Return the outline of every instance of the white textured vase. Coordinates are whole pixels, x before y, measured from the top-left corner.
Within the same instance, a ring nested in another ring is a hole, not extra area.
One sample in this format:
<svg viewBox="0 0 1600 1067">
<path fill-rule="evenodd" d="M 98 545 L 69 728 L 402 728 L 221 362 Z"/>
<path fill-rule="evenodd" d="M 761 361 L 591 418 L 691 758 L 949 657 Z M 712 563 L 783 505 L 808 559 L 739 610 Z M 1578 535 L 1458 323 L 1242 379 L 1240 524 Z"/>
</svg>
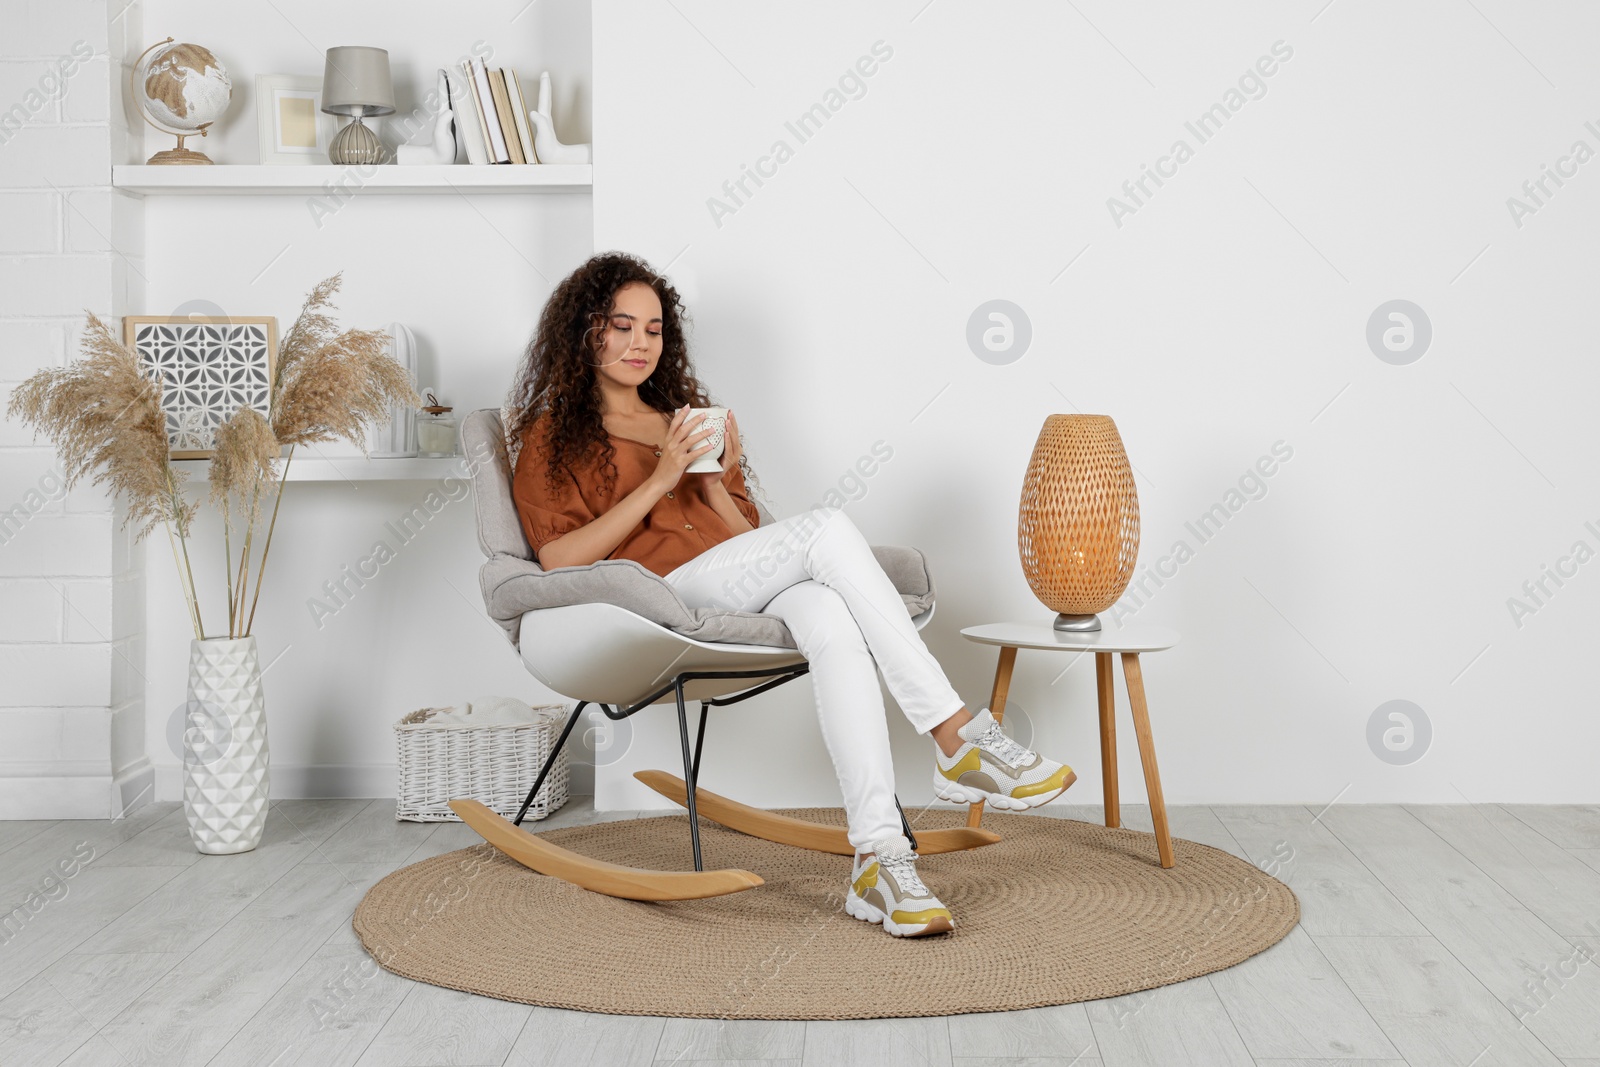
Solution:
<svg viewBox="0 0 1600 1067">
<path fill-rule="evenodd" d="M 418 453 L 416 421 L 417 408 L 401 403 L 393 403 L 391 407 L 389 420 L 385 423 L 369 423 L 367 438 L 369 456 L 387 458 L 416 457 Z M 389 329 L 389 355 L 405 369 L 411 385 L 415 388 L 417 384 L 418 355 L 416 338 L 411 330 L 401 322 L 391 322 Z"/>
<path fill-rule="evenodd" d="M 269 790 L 267 730 L 263 692 L 255 637 L 191 639 L 186 728 L 184 734 L 184 807 L 191 836 L 199 852 L 207 854 L 232 854 L 252 850 L 260 843 L 268 808 Z"/>
</svg>

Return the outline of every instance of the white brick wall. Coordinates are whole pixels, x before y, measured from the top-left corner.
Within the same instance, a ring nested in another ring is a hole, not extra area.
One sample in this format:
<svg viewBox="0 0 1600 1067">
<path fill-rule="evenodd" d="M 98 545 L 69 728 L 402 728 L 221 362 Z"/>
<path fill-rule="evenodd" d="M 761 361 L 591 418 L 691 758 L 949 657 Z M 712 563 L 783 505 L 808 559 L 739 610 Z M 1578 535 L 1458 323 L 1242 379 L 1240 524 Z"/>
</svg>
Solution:
<svg viewBox="0 0 1600 1067">
<path fill-rule="evenodd" d="M 23 192 L 0 192 L 0 254 L 53 252 L 58 249 L 61 230 L 61 197 L 53 193 Z"/>
<path fill-rule="evenodd" d="M 0 818 L 105 818 L 150 801 L 153 778 L 144 745 L 143 551 L 120 526 L 123 515 L 101 489 L 84 483 L 64 494 L 55 480 L 61 469 L 50 445 L 16 422 L 0 421 Z M 121 316 L 143 310 L 143 206 L 110 188 L 111 164 L 125 162 L 132 138 L 122 95 L 142 31 L 142 10 L 127 0 L 6 0 L 6 32 L 0 35 L 0 412 L 18 383 L 38 369 L 75 359 L 86 307 L 114 326 Z M 73 72 L 63 80 L 58 75 L 65 61 Z"/>
<path fill-rule="evenodd" d="M 90 43 L 96 53 L 106 53 L 113 44 L 112 32 L 119 29 L 131 33 L 127 20 L 141 18 L 140 5 L 135 5 L 112 24 L 111 19 L 124 10 L 125 0 L 9 0 L 6 5 L 7 32 L 0 40 L 0 58 L 28 60 L 53 59 L 70 51 L 74 41 L 84 40 Z"/>
</svg>

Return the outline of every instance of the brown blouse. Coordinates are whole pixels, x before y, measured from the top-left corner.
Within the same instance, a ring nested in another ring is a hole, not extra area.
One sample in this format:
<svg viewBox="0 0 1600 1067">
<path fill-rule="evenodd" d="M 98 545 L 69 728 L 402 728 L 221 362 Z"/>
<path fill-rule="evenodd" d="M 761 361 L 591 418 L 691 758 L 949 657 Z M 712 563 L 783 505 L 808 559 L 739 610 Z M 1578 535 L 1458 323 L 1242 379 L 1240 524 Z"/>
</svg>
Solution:
<svg viewBox="0 0 1600 1067">
<path fill-rule="evenodd" d="M 553 495 L 545 483 L 546 455 L 542 447 L 544 419 L 527 429 L 514 471 L 512 492 L 525 536 L 536 555 L 544 544 L 591 521 L 644 482 L 655 470 L 660 453 L 656 446 L 608 433 L 615 451 L 612 460 L 617 470 L 613 495 L 601 495 L 598 461 L 591 459 L 578 470 L 567 467 Z M 707 549 L 736 535 L 714 510 L 700 486 L 698 476 L 686 473 L 676 486 L 657 500 L 645 517 L 606 558 L 635 560 L 662 577 Z M 738 508 L 753 527 L 760 524 L 758 511 L 748 497 L 746 484 L 738 464 L 731 464 L 720 479 Z"/>
</svg>

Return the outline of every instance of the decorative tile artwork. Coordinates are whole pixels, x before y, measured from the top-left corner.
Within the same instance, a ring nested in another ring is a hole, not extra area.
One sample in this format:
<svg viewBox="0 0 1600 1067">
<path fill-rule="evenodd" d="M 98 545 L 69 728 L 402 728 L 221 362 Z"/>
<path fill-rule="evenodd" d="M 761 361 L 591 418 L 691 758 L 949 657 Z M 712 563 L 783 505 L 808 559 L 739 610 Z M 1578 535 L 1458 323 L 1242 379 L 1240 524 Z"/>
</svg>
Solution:
<svg viewBox="0 0 1600 1067">
<path fill-rule="evenodd" d="M 269 416 L 271 383 L 276 353 L 275 318 L 185 319 L 129 316 L 124 319 L 125 343 L 134 351 L 146 373 L 162 382 L 171 456 L 178 458 L 210 458 L 218 426 L 242 406 L 253 406 L 264 416 Z"/>
</svg>

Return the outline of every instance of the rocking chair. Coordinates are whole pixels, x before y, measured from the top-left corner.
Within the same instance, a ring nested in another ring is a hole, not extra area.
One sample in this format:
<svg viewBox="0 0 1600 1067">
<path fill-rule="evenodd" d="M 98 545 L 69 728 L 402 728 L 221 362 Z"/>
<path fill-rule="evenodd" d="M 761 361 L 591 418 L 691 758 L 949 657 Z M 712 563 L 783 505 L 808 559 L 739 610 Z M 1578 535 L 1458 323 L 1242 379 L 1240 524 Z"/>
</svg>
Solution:
<svg viewBox="0 0 1600 1067">
<path fill-rule="evenodd" d="M 762 885 L 759 875 L 740 869 L 704 870 L 697 817 L 770 841 L 842 855 L 854 854 L 845 830 L 763 811 L 697 787 L 708 707 L 735 704 L 800 677 L 810 668 L 781 617 L 762 613 L 688 607 L 665 580 L 633 560 L 602 560 L 590 565 L 542 570 L 524 536 L 511 492 L 512 464 L 499 410 L 479 409 L 463 420 L 462 439 L 471 467 L 479 545 L 486 558 L 479 574 L 487 612 L 504 630 L 530 673 L 552 691 L 577 701 L 515 819 L 509 821 L 474 799 L 456 799 L 449 806 L 473 829 L 504 854 L 531 869 L 600 893 L 636 900 L 681 900 L 723 895 Z M 614 721 L 670 699 L 676 704 L 683 765 L 682 778 L 665 771 L 639 771 L 635 778 L 688 810 L 694 871 L 656 871 L 597 861 L 553 844 L 520 828 L 522 822 L 585 707 L 593 704 Z M 872 546 L 919 631 L 934 614 L 934 591 L 922 552 L 908 547 Z M 914 836 L 901 808 L 902 827 L 912 847 L 924 855 L 968 849 L 999 841 L 994 832 L 972 827 L 932 830 Z M 691 752 L 687 703 L 692 699 L 701 703 Z M 773 519 L 758 503 L 762 526 Z"/>
</svg>

